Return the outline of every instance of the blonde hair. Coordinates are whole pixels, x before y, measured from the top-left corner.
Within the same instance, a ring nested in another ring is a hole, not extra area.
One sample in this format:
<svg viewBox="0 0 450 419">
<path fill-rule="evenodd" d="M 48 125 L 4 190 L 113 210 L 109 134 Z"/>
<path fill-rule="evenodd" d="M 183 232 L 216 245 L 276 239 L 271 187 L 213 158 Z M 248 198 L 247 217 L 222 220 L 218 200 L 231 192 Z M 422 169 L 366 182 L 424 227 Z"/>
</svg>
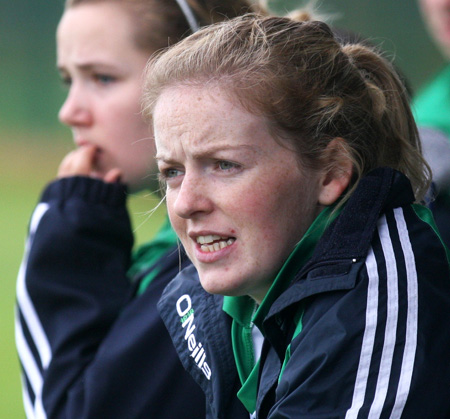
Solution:
<svg viewBox="0 0 450 419">
<path fill-rule="evenodd" d="M 150 117 L 156 100 L 165 88 L 178 84 L 201 85 L 208 83 L 218 84 L 250 112 L 264 117 L 275 138 L 289 144 L 294 148 L 302 164 L 312 170 L 323 170 L 325 166 L 326 147 L 334 138 L 341 138 L 344 151 L 352 160 L 354 173 L 351 185 L 344 196 L 343 201 L 349 197 L 361 177 L 373 169 L 386 166 L 399 170 L 410 179 L 417 201 L 422 200 L 429 186 L 431 175 L 429 167 L 422 156 L 417 129 L 408 102 L 408 98 L 403 85 L 391 64 L 372 48 L 361 44 L 342 45 L 337 41 L 328 25 L 319 21 L 297 21 L 283 17 L 265 17 L 249 14 L 238 18 L 202 29 L 152 60 L 147 67 L 143 106 L 144 116 Z"/>
<path fill-rule="evenodd" d="M 117 4 L 124 7 L 132 16 L 135 29 L 134 40 L 138 48 L 152 52 L 165 48 L 179 41 L 189 35 L 192 31 L 185 15 L 176 0 L 65 0 L 65 10 L 84 4 L 91 4 L 106 3 Z M 191 9 L 197 20 L 198 26 L 204 26 L 251 12 L 266 13 L 264 8 L 247 0 L 183 0 Z"/>
</svg>

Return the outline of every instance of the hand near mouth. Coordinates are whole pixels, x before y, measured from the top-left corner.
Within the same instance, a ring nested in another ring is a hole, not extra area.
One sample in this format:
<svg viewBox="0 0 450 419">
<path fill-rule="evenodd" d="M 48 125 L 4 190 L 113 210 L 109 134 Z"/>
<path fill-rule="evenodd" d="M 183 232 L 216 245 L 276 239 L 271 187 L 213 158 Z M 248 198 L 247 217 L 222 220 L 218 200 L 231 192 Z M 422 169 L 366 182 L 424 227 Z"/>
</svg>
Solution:
<svg viewBox="0 0 450 419">
<path fill-rule="evenodd" d="M 60 178 L 74 176 L 87 176 L 100 179 L 108 183 L 120 182 L 122 174 L 121 170 L 117 168 L 110 169 L 104 175 L 96 170 L 96 161 L 100 152 L 100 150 L 95 145 L 84 145 L 72 151 L 65 156 L 59 167 L 57 177 Z"/>
</svg>

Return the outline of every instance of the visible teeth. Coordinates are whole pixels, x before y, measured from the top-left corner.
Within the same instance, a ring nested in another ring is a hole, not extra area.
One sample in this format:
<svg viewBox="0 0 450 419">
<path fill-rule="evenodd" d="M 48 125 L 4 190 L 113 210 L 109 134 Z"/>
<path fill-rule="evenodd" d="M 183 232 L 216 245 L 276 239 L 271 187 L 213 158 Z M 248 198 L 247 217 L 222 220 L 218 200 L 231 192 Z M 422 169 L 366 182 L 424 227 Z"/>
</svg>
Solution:
<svg viewBox="0 0 450 419">
<path fill-rule="evenodd" d="M 202 244 L 208 243 L 212 243 L 217 240 L 220 240 L 221 238 L 220 236 L 216 235 L 209 235 L 205 236 L 201 236 L 197 237 L 197 243 Z"/>
<path fill-rule="evenodd" d="M 227 240 L 221 240 L 217 242 L 217 241 L 211 244 L 202 244 L 200 248 L 204 252 L 212 252 L 217 251 L 226 247 L 234 243 L 235 239 L 234 238 L 230 238 Z M 200 243 L 200 238 L 204 236 L 201 236 L 197 238 L 197 242 Z M 219 236 L 211 236 L 213 237 L 217 237 L 219 238 L 215 240 L 217 240 L 221 239 Z M 222 239 L 226 239 L 227 238 L 222 237 Z M 208 237 L 212 237 L 210 236 L 205 236 Z"/>
</svg>

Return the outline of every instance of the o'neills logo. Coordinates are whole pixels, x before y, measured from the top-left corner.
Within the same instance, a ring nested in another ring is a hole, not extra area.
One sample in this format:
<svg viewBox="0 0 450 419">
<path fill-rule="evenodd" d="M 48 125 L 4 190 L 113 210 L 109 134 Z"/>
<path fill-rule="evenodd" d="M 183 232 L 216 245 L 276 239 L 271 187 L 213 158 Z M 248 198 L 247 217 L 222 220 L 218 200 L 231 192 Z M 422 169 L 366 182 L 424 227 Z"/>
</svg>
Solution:
<svg viewBox="0 0 450 419">
<path fill-rule="evenodd" d="M 201 342 L 197 342 L 194 332 L 196 327 L 194 323 L 194 310 L 192 307 L 191 297 L 186 294 L 179 298 L 176 304 L 176 308 L 179 315 L 182 327 L 186 329 L 184 338 L 187 342 L 187 345 L 192 357 L 197 365 L 202 371 L 209 381 L 211 377 L 211 370 L 206 361 L 206 354 Z"/>
</svg>

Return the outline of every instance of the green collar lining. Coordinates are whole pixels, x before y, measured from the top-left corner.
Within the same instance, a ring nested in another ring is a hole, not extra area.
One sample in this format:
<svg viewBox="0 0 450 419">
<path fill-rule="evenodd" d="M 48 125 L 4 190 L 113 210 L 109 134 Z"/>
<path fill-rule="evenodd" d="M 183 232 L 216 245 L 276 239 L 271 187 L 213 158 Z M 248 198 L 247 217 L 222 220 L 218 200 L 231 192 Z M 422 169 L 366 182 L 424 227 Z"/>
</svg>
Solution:
<svg viewBox="0 0 450 419">
<path fill-rule="evenodd" d="M 128 272 L 128 276 L 132 279 L 141 272 L 142 272 L 154 265 L 162 256 L 166 252 L 177 244 L 177 237 L 170 224 L 168 217 L 166 217 L 165 221 L 157 233 L 154 239 L 140 246 L 133 255 L 132 264 Z M 157 275 L 159 273 L 159 269 L 154 269 L 142 279 L 138 289 L 138 295 L 143 293 L 151 282 Z"/>
<path fill-rule="evenodd" d="M 224 296 L 223 309 L 233 320 L 231 332 L 231 336 L 236 365 L 242 386 L 238 393 L 238 397 L 251 414 L 256 410 L 257 384 L 259 365 L 259 361 L 255 363 L 252 336 L 251 332 L 253 325 L 257 326 L 264 336 L 263 321 L 269 311 L 272 304 L 289 285 L 297 272 L 310 259 L 318 241 L 327 227 L 338 214 L 340 209 L 334 211 L 334 206 L 324 209 L 314 221 L 281 268 L 259 308 L 255 301 L 248 296 L 240 296 L 236 297 Z"/>
</svg>

